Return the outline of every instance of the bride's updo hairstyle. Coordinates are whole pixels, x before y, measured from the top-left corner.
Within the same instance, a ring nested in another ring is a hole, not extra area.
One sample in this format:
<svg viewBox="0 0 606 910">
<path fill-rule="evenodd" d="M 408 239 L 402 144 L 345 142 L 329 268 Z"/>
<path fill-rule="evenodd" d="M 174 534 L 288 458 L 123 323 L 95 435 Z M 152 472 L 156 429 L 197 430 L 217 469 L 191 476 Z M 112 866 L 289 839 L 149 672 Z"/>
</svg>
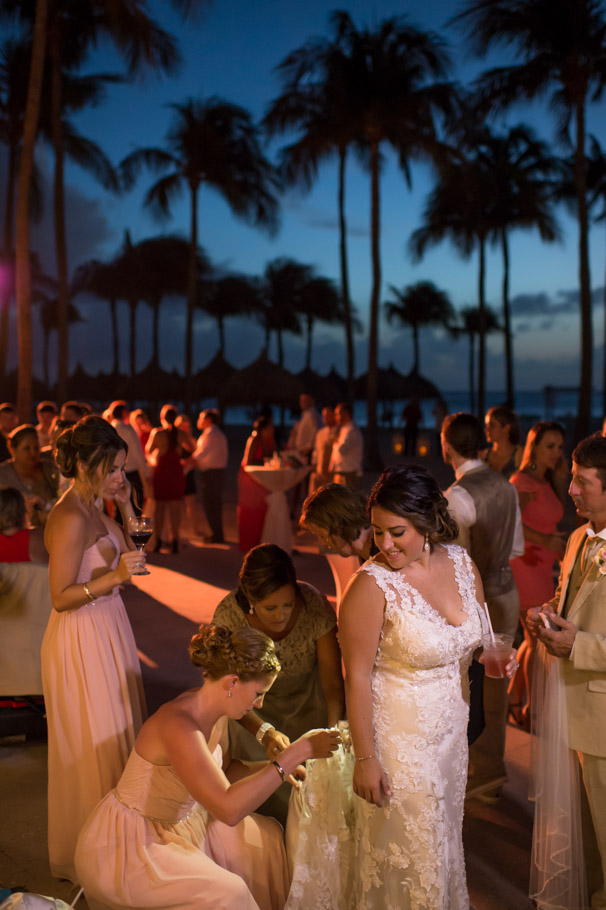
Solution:
<svg viewBox="0 0 606 910">
<path fill-rule="evenodd" d="M 112 466 L 118 451 L 128 451 L 127 445 L 108 422 L 99 416 L 89 415 L 63 431 L 57 440 L 55 458 L 63 476 L 69 478 L 76 478 L 78 474 L 78 463 L 85 465 L 85 478 L 95 497 Z"/>
<path fill-rule="evenodd" d="M 369 513 L 376 506 L 404 518 L 411 523 L 417 532 L 427 537 L 431 550 L 436 543 L 454 541 L 458 534 L 458 525 L 448 512 L 448 503 L 431 474 L 423 466 L 396 464 L 385 469 L 372 489 L 368 503 Z"/>
<path fill-rule="evenodd" d="M 232 631 L 223 626 L 212 623 L 201 625 L 198 633 L 192 637 L 189 648 L 190 659 L 194 665 L 202 669 L 204 677 L 215 680 L 234 673 L 243 682 L 270 677 L 278 673 L 281 669 L 272 640 L 260 631 L 247 627 Z"/>
</svg>

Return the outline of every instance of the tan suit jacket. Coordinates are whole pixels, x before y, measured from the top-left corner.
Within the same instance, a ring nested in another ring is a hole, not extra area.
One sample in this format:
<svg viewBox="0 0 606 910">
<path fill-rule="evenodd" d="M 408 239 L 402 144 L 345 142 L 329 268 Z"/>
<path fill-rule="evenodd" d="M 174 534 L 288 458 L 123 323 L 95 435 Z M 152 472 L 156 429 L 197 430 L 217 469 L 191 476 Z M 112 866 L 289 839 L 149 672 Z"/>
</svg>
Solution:
<svg viewBox="0 0 606 910">
<path fill-rule="evenodd" d="M 576 625 L 578 630 L 570 659 L 561 660 L 566 693 L 568 724 L 568 746 L 574 750 L 606 758 L 606 575 L 602 575 L 592 560 L 586 571 L 575 599 L 569 606 L 567 619 Z M 551 604 L 554 610 L 561 614 L 564 608 L 570 576 L 577 556 L 586 539 L 586 524 L 573 532 L 569 539 L 562 566 L 557 590 Z"/>
</svg>

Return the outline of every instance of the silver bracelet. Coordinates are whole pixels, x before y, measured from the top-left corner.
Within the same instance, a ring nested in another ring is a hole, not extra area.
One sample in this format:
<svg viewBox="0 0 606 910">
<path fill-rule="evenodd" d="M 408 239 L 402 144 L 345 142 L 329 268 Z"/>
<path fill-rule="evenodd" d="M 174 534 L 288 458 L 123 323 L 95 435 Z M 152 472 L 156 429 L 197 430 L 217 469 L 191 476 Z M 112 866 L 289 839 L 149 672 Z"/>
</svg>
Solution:
<svg viewBox="0 0 606 910">
<path fill-rule="evenodd" d="M 265 722 L 260 725 L 256 733 L 255 737 L 258 743 L 261 744 L 264 736 L 268 730 L 272 730 L 276 728 L 270 722 Z"/>
<path fill-rule="evenodd" d="M 285 772 L 283 768 L 277 761 L 273 761 L 272 763 L 275 767 L 280 775 L 280 776 L 283 782 L 285 779 Z"/>
</svg>

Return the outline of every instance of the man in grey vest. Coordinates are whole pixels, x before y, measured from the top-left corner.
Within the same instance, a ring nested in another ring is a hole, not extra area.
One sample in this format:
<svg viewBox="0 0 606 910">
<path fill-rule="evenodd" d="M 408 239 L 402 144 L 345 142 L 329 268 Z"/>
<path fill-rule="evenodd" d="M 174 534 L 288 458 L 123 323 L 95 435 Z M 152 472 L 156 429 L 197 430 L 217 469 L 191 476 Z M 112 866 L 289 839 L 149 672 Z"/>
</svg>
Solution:
<svg viewBox="0 0 606 910">
<path fill-rule="evenodd" d="M 459 525 L 459 543 L 468 550 L 479 571 L 492 624 L 496 632 L 515 634 L 519 616 L 519 598 L 509 561 L 524 552 L 523 529 L 516 490 L 501 473 L 493 471 L 477 456 L 484 443 L 483 425 L 474 415 L 460 412 L 446 417 L 442 425 L 441 438 L 443 458 L 455 470 L 456 480 L 445 492 L 451 513 Z M 500 796 L 500 789 L 506 778 L 504 759 L 509 679 L 484 679 L 484 700 L 485 730 L 470 748 L 470 773 L 467 796 L 478 796 L 487 802 L 494 802 Z"/>
</svg>

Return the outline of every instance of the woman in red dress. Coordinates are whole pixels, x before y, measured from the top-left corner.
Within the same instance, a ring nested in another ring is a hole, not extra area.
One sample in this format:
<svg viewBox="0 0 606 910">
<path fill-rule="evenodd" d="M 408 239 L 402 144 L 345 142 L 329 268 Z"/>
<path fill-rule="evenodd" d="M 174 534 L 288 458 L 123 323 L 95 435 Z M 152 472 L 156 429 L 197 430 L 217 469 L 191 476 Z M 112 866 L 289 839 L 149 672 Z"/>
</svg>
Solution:
<svg viewBox="0 0 606 910">
<path fill-rule="evenodd" d="M 187 454 L 191 454 L 189 436 L 174 425 L 179 414 L 172 405 L 167 404 L 162 407 L 160 417 L 162 426 L 152 429 L 146 448 L 146 454 L 154 459 L 153 480 L 154 499 L 156 503 L 155 526 L 157 540 L 154 550 L 159 551 L 162 546 L 162 536 L 165 516 L 168 515 L 172 533 L 172 553 L 178 552 L 179 544 L 179 536 L 185 488 L 185 477 L 181 459 Z"/>
<path fill-rule="evenodd" d="M 262 531 L 267 509 L 267 501 L 268 492 L 243 469 L 248 465 L 264 465 L 264 458 L 271 458 L 276 450 L 274 427 L 272 417 L 262 416 L 255 420 L 252 432 L 247 441 L 238 476 L 238 510 L 239 547 L 242 552 L 247 552 L 261 542 Z"/>
</svg>

